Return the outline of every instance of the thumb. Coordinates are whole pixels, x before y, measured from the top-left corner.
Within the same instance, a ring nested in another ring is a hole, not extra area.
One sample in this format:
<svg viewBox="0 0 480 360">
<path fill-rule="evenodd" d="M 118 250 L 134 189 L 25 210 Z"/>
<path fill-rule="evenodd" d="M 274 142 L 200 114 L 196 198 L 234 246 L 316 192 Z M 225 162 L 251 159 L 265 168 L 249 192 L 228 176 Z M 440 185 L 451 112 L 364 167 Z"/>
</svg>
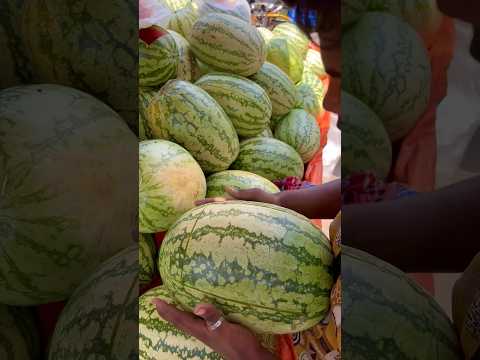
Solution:
<svg viewBox="0 0 480 360">
<path fill-rule="evenodd" d="M 210 304 L 198 304 L 194 309 L 194 314 L 200 317 L 206 321 L 210 323 L 214 323 L 218 321 L 222 316 L 222 315 L 221 311 L 220 311 L 212 305 Z"/>
<path fill-rule="evenodd" d="M 245 189 L 242 190 L 231 187 L 225 187 L 225 191 L 234 199 L 240 200 L 253 201 L 262 199 L 262 194 L 263 194 L 262 190 L 257 188 Z"/>
</svg>

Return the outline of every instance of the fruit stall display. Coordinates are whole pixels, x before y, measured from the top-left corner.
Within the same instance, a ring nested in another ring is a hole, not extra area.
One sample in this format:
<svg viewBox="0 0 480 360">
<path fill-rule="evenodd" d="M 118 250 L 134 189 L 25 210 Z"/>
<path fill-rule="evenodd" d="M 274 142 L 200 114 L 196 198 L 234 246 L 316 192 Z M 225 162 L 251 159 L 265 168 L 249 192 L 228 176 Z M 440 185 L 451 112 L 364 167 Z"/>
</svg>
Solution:
<svg viewBox="0 0 480 360">
<path fill-rule="evenodd" d="M 292 211 L 273 205 L 236 201 L 195 206 L 194 201 L 209 197 L 225 197 L 225 185 L 243 189 L 256 187 L 272 193 L 280 191 L 274 182 L 289 177 L 304 179 L 310 162 L 321 153 L 320 119 L 326 115 L 322 105 L 328 83 L 319 52 L 311 48 L 309 40 L 296 25 L 285 21 L 271 29 L 256 26 L 241 10 L 241 0 L 236 8 L 216 7 L 213 1 L 171 2 L 164 3 L 171 12 L 170 17 L 141 29 L 139 36 L 140 129 L 139 198 L 141 245 L 140 262 L 142 278 L 140 302 L 140 359 L 216 359 L 220 356 L 201 343 L 162 320 L 150 303 L 151 297 L 159 297 L 188 312 L 199 302 L 211 302 L 221 309 L 227 318 L 251 329 L 264 344 L 275 334 L 289 334 L 309 328 L 321 321 L 329 309 L 333 257 L 328 239 L 312 221 Z M 198 10 L 207 4 L 212 5 L 207 13 Z M 160 248 L 152 252 L 152 243 Z"/>
</svg>

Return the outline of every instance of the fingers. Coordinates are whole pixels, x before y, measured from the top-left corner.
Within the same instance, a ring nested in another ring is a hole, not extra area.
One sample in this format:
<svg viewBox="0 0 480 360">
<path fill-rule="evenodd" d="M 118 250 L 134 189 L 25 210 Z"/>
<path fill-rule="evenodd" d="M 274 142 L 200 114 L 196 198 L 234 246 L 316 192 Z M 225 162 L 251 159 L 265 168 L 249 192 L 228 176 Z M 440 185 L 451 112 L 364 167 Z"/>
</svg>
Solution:
<svg viewBox="0 0 480 360">
<path fill-rule="evenodd" d="M 230 187 L 225 187 L 225 191 L 231 196 L 235 199 L 241 200 L 252 201 L 261 199 L 263 196 L 263 191 L 257 188 L 247 189 L 241 190 Z"/>
<path fill-rule="evenodd" d="M 202 341 L 206 340 L 207 331 L 204 320 L 196 318 L 194 315 L 177 309 L 176 307 L 158 299 L 152 300 L 152 304 L 155 305 L 157 311 L 162 318 L 174 325 L 174 326 L 190 335 L 195 337 Z"/>
<path fill-rule="evenodd" d="M 206 204 L 216 202 L 225 202 L 227 199 L 223 197 L 217 197 L 213 198 L 208 198 L 195 201 L 194 205 L 199 206 Z"/>
<path fill-rule="evenodd" d="M 206 321 L 210 323 L 215 323 L 222 317 L 222 313 L 212 305 L 210 304 L 200 304 L 196 306 L 193 313 L 202 318 Z"/>
</svg>

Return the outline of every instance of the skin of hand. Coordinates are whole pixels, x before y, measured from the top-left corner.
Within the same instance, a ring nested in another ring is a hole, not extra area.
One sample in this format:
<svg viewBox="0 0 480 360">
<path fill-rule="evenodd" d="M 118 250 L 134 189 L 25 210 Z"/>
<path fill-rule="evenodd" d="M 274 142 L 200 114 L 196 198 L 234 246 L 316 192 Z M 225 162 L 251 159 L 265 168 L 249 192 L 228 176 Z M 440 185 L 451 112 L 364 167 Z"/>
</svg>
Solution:
<svg viewBox="0 0 480 360">
<path fill-rule="evenodd" d="M 276 356 L 265 349 L 261 346 L 257 338 L 248 330 L 242 326 L 224 320 L 221 326 L 214 330 L 210 330 L 207 326 L 207 321 L 213 324 L 221 317 L 221 312 L 212 305 L 208 304 L 200 304 L 195 307 L 193 314 L 179 310 L 174 306 L 167 303 L 159 299 L 153 299 L 152 304 L 156 306 L 157 311 L 161 317 L 172 324 L 177 328 L 194 337 L 201 341 L 216 352 L 222 355 L 225 360 L 243 360 L 247 359 L 256 360 L 277 360 Z"/>
</svg>

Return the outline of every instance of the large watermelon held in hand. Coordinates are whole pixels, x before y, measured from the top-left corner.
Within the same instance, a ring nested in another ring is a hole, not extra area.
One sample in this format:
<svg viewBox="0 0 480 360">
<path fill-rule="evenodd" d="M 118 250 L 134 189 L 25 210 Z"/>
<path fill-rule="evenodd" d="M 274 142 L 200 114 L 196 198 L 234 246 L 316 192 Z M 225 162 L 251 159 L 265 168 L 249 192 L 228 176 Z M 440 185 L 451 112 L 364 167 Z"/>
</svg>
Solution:
<svg viewBox="0 0 480 360">
<path fill-rule="evenodd" d="M 342 92 L 342 119 L 339 124 L 342 134 L 342 176 L 348 176 L 360 172 L 374 172 L 380 179 L 385 179 L 389 173 L 392 162 L 392 147 L 386 131 L 381 121 L 375 113 L 359 100 L 346 92 Z"/>
<path fill-rule="evenodd" d="M 139 143 L 139 231 L 143 233 L 153 233 L 166 231 L 179 216 L 194 206 L 194 202 L 204 198 L 206 193 L 206 182 L 205 177 L 200 167 L 193 157 L 181 146 L 166 140 L 150 140 Z"/>
<path fill-rule="evenodd" d="M 38 329 L 35 323 L 34 313 L 31 308 L 0 305 L 0 359 L 11 360 L 21 360 L 40 359 L 41 355 Z"/>
<path fill-rule="evenodd" d="M 160 317 L 155 306 L 150 302 L 154 299 L 160 299 L 170 304 L 174 305 L 172 298 L 164 287 L 156 287 L 143 294 L 139 299 L 139 360 L 222 360 L 223 358 L 199 340 L 178 329 L 173 325 Z"/>
<path fill-rule="evenodd" d="M 157 98 L 159 103 L 154 103 L 150 110 L 156 113 L 160 112 L 164 118 L 169 138 L 187 149 L 198 162 L 205 172 L 214 172 L 226 170 L 237 157 L 239 150 L 239 143 L 238 136 L 232 123 L 221 107 L 209 94 L 199 87 L 184 81 L 175 80 L 168 83 L 162 88 Z"/>
<path fill-rule="evenodd" d="M 188 39 L 191 45 L 192 50 L 197 58 L 202 62 L 218 70 L 233 73 L 244 76 L 249 76 L 254 74 L 260 69 L 266 58 L 266 48 L 264 40 L 256 28 L 245 22 L 233 16 L 213 13 L 199 18 L 195 23 Z"/>
<path fill-rule="evenodd" d="M 293 109 L 290 113 L 280 120 L 277 126 L 276 125 L 274 136 L 278 139 L 293 147 L 301 157 L 304 163 L 307 163 L 311 160 L 318 150 L 320 146 L 320 130 L 315 118 L 304 110 L 300 109 Z"/>
<path fill-rule="evenodd" d="M 268 204 L 237 201 L 212 203 L 193 209 L 181 217 L 169 231 L 163 241 L 159 257 L 159 269 L 165 286 L 180 304 L 190 310 L 199 303 L 213 303 L 221 309 L 228 319 L 241 324 L 258 333 L 291 333 L 309 328 L 319 323 L 329 309 L 329 300 L 332 283 L 332 255 L 329 241 L 310 220 L 288 209 Z"/>
<path fill-rule="evenodd" d="M 1 189 L 0 226 L 2 234 L 0 238 L 0 303 L 15 305 L 33 305 L 60 301 L 67 298 L 85 276 L 89 274 L 104 260 L 136 240 L 138 201 L 137 195 L 131 192 L 137 182 L 137 155 L 132 151 L 137 145 L 137 139 L 117 113 L 95 98 L 78 90 L 56 85 L 32 85 L 6 89 L 0 92 L 0 143 L 2 147 L 0 154 L 0 177 Z"/>
<path fill-rule="evenodd" d="M 431 68 L 426 50 L 417 33 L 404 21 L 392 15 L 374 12 L 363 15 L 359 21 L 344 34 L 342 41 L 343 60 L 342 65 L 342 88 L 369 106 L 382 120 L 392 141 L 398 140 L 408 134 L 427 107 L 430 95 L 431 77 Z"/>
<path fill-rule="evenodd" d="M 48 360 L 81 360 L 89 358 L 96 359 L 138 359 L 138 296 L 139 292 L 138 275 L 138 245 L 133 245 L 118 253 L 102 264 L 92 275 L 85 279 L 72 295 L 62 312 L 58 321 L 51 341 Z"/>
<path fill-rule="evenodd" d="M 389 264 L 364 252 L 342 245 L 342 357 L 346 359 L 364 360 L 379 359 L 400 359 L 457 360 L 464 359 L 459 346 L 458 336 L 453 325 L 436 301 L 421 288 L 408 276 Z"/>
<path fill-rule="evenodd" d="M 124 118 L 135 132 L 138 125 L 137 81 L 138 77 L 138 0 L 88 1 L 74 2 L 59 0 L 26 0 L 22 27 L 18 28 L 26 42 L 36 82 L 61 84 L 82 90 L 97 97 L 108 104 Z"/>
<path fill-rule="evenodd" d="M 201 77 L 195 84 L 211 95 L 224 110 L 233 124 L 239 136 L 254 136 L 258 134 L 268 127 L 272 111 L 272 104 L 267 94 L 263 88 L 251 80 L 239 76 L 231 75 L 224 73 L 213 73 Z"/>
<path fill-rule="evenodd" d="M 220 172 L 210 175 L 207 179 L 207 198 L 220 197 L 224 197 L 228 195 L 225 191 L 225 186 L 241 189 L 248 189 L 257 188 L 270 193 L 276 193 L 280 191 L 277 186 L 270 181 L 258 175 L 246 171 L 236 170 L 225 170 L 227 171 Z"/>
<path fill-rule="evenodd" d="M 256 74 L 255 74 L 250 78 L 261 86 L 267 92 L 272 104 L 272 116 L 276 117 L 286 115 L 296 104 L 298 100 L 295 85 L 285 72 L 275 65 L 267 62 L 265 62 Z"/>
<path fill-rule="evenodd" d="M 266 178 L 271 181 L 283 179 L 287 177 L 292 176 L 303 178 L 304 170 L 304 165 L 302 159 L 293 147 L 277 139 L 262 137 L 264 138 L 255 138 L 244 140 L 240 145 L 240 152 L 236 161 L 232 164 L 231 169 L 248 171 Z"/>
<path fill-rule="evenodd" d="M 139 46 L 139 86 L 158 86 L 168 81 L 168 80 L 176 77 L 179 63 L 179 53 L 176 42 L 173 36 L 165 30 L 157 26 L 152 26 L 148 28 L 140 29 Z"/>
</svg>

